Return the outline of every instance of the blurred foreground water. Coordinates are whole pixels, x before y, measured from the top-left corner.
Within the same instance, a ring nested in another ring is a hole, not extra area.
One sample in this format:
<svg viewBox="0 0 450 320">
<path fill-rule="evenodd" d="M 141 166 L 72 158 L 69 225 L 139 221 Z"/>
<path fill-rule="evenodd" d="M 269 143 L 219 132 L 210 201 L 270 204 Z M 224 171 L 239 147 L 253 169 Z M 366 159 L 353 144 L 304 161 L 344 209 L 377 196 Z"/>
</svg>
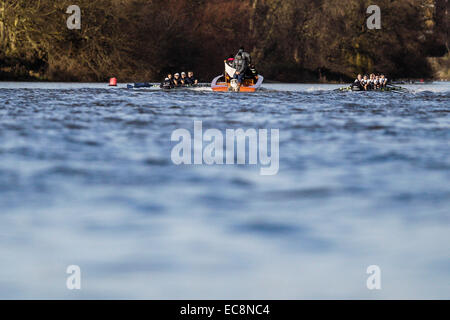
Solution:
<svg viewBox="0 0 450 320">
<path fill-rule="evenodd" d="M 111 88 L 98 84 L 0 83 L 0 298 L 73 298 L 201 299 L 388 298 L 450 298 L 450 83 L 407 86 L 409 93 L 335 93 L 333 85 L 266 85 L 264 91 L 253 94 L 214 93 L 206 89 L 171 92 Z M 174 166 L 170 157 L 174 143 L 169 140 L 174 129 L 185 128 L 192 132 L 194 120 L 202 120 L 204 129 L 280 129 L 280 169 L 276 176 L 261 176 L 256 166 Z M 66 287 L 66 267 L 79 264 L 82 274 L 82 291 L 69 291 Z M 366 268 L 377 264 L 381 269 L 382 290 L 368 291 Z"/>
</svg>

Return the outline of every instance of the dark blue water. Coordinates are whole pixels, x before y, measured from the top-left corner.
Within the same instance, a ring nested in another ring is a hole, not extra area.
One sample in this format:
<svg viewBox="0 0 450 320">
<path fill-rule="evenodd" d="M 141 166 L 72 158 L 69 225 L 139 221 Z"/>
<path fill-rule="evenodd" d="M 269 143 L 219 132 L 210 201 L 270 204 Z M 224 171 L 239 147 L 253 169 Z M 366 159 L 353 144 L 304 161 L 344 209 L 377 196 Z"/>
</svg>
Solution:
<svg viewBox="0 0 450 320">
<path fill-rule="evenodd" d="M 268 85 L 265 91 L 253 94 L 217 94 L 207 90 L 168 92 L 153 90 L 130 91 L 122 88 L 112 89 L 100 85 L 20 84 L 0 83 L 0 298 L 209 298 L 450 298 L 450 102 L 450 83 L 408 87 L 410 93 L 337 93 L 332 91 L 335 86 L 299 85 Z M 171 134 L 181 127 L 193 132 L 195 120 L 202 120 L 204 129 L 215 128 L 225 133 L 227 129 L 279 129 L 279 172 L 272 176 L 262 176 L 257 165 L 173 165 Z M 66 267 L 77 264 L 82 270 L 82 290 L 72 292 L 66 288 Z M 381 268 L 382 290 L 368 290 L 366 268 L 376 264 Z"/>
</svg>

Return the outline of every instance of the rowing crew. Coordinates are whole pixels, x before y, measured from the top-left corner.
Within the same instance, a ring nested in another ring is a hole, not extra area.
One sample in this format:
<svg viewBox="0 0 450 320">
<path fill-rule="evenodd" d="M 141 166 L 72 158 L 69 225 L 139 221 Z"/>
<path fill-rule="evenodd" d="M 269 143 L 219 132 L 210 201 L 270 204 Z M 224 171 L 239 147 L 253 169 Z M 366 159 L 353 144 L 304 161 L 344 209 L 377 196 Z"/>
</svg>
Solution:
<svg viewBox="0 0 450 320">
<path fill-rule="evenodd" d="M 388 82 L 388 80 L 383 74 L 379 75 L 376 75 L 372 73 L 370 76 L 364 75 L 364 77 L 360 74 L 358 74 L 357 78 L 352 85 L 353 88 L 366 91 L 373 90 L 382 89 L 380 88 L 385 88 Z"/>
<path fill-rule="evenodd" d="M 179 73 L 175 73 L 173 77 L 172 74 L 168 74 L 167 76 L 161 84 L 160 87 L 165 89 L 169 89 L 179 87 L 190 86 L 194 86 L 198 84 L 198 80 L 194 77 L 194 73 L 191 71 L 187 73 L 187 76 L 185 72 L 181 72 L 181 77 Z"/>
</svg>

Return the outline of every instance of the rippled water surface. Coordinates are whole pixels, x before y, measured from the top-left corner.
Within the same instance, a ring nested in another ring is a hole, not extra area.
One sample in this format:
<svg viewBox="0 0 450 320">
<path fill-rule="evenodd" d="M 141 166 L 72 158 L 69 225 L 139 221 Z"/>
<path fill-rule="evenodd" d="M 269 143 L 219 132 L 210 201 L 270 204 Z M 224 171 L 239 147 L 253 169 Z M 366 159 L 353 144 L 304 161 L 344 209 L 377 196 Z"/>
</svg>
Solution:
<svg viewBox="0 0 450 320">
<path fill-rule="evenodd" d="M 206 89 L 171 92 L 110 88 L 97 84 L 0 83 L 0 298 L 277 298 L 450 298 L 450 148 L 450 83 L 409 86 L 410 93 L 335 93 L 332 85 L 266 85 L 264 91 L 253 94 L 214 93 Z M 170 157 L 174 143 L 169 140 L 174 129 L 183 128 L 193 132 L 194 120 L 202 120 L 205 129 L 280 129 L 280 167 L 277 176 L 261 176 L 257 166 L 240 165 L 216 166 L 175 166 Z M 82 291 L 66 290 L 66 267 L 79 264 L 82 271 Z M 376 264 L 381 268 L 382 290 L 369 291 L 366 286 L 366 268 Z"/>
</svg>

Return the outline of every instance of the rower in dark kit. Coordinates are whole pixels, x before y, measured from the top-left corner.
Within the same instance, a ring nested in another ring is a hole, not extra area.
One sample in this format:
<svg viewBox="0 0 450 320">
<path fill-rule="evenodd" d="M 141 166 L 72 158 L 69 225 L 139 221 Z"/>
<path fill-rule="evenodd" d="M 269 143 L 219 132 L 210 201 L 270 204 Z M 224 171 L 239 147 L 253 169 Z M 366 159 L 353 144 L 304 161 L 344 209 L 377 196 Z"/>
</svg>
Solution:
<svg viewBox="0 0 450 320">
<path fill-rule="evenodd" d="M 189 85 L 186 74 L 187 73 L 183 72 L 181 74 L 181 83 L 183 86 L 188 85 Z"/>
<path fill-rule="evenodd" d="M 167 76 L 167 78 L 168 78 L 170 82 L 172 87 L 174 86 L 174 80 L 172 74 L 169 73 Z"/>
<path fill-rule="evenodd" d="M 352 85 L 352 89 L 355 91 L 359 91 L 364 90 L 363 82 L 363 78 L 361 74 L 358 74 L 357 78 Z"/>
<path fill-rule="evenodd" d="M 170 78 L 166 77 L 162 83 L 161 82 L 160 88 L 163 89 L 172 89 L 174 87 L 172 82 Z"/>
<path fill-rule="evenodd" d="M 174 76 L 173 83 L 174 83 L 174 87 L 180 87 L 182 86 L 182 82 L 180 76 L 179 72 L 178 74 L 177 72 Z"/>
<path fill-rule="evenodd" d="M 189 85 L 198 85 L 198 78 L 197 80 L 194 76 L 194 72 L 190 71 L 188 73 L 187 81 Z"/>
</svg>

